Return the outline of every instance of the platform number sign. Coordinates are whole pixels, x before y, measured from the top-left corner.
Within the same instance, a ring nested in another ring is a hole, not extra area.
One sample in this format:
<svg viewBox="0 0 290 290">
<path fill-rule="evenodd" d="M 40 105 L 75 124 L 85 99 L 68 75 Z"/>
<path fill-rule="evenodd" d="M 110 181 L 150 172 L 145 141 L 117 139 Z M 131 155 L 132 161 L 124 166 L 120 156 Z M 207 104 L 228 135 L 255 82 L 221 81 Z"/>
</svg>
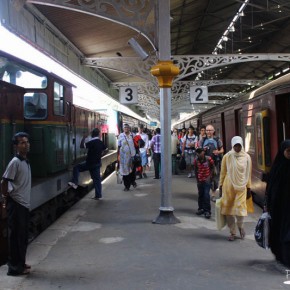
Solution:
<svg viewBox="0 0 290 290">
<path fill-rule="evenodd" d="M 137 87 L 120 87 L 119 94 L 119 99 L 121 104 L 133 104 L 138 103 L 138 92 Z"/>
<path fill-rule="evenodd" d="M 208 90 L 207 86 L 191 86 L 190 89 L 190 103 L 208 103 Z"/>
</svg>

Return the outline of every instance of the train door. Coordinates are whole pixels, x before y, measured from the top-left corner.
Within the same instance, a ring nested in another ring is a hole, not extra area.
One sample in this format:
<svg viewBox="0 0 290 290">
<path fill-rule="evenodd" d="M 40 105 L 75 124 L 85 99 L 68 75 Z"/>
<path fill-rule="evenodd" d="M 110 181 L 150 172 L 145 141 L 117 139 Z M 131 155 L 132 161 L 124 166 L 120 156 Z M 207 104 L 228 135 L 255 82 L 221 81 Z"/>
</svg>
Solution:
<svg viewBox="0 0 290 290">
<path fill-rule="evenodd" d="M 235 110 L 235 132 L 236 136 L 241 136 L 243 139 L 244 137 L 243 123 L 242 114 L 242 109 L 237 109 L 239 110 Z"/>
<path fill-rule="evenodd" d="M 74 105 L 70 104 L 70 115 L 71 122 L 70 120 L 71 128 L 71 147 L 72 157 L 72 161 L 74 164 L 77 158 L 76 141 L 77 130 L 76 125 L 77 122 L 76 117 L 77 119 L 76 113 L 76 109 Z"/>
<path fill-rule="evenodd" d="M 224 152 L 227 152 L 226 137 L 225 119 L 224 112 L 222 112 L 221 115 L 221 122 L 222 134 L 221 139 L 222 137 Z"/>
<path fill-rule="evenodd" d="M 283 140 L 288 139 L 290 139 L 290 94 L 284 94 L 286 95 L 282 95 L 276 96 L 276 106 L 277 126 L 277 130 L 278 144 L 280 144 Z"/>
</svg>

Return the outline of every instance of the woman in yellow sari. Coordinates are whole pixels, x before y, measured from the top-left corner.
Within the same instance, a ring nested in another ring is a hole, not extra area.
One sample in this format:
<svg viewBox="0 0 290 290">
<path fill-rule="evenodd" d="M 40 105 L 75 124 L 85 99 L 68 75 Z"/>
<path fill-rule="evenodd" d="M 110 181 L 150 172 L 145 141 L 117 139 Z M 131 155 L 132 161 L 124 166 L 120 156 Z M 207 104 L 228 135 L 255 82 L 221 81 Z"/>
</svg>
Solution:
<svg viewBox="0 0 290 290">
<path fill-rule="evenodd" d="M 251 193 L 250 189 L 251 185 L 251 178 L 252 164 L 250 156 L 244 151 L 242 138 L 240 136 L 236 136 L 231 139 L 232 150 L 225 154 L 222 161 L 220 176 L 220 192 L 222 196 L 221 205 L 221 213 L 226 216 L 227 224 L 230 230 L 230 235 L 228 238 L 229 241 L 234 241 L 236 236 L 236 221 L 237 219 L 237 224 L 240 234 L 241 239 L 244 239 L 245 235 L 244 226 L 244 217 L 247 216 L 247 197 L 249 197 Z"/>
</svg>

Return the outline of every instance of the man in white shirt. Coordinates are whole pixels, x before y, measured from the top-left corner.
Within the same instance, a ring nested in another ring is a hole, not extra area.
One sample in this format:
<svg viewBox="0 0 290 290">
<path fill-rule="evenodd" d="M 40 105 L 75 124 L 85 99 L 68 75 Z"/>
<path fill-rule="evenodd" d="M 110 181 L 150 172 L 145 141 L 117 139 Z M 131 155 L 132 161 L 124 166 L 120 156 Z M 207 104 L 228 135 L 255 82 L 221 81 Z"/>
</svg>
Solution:
<svg viewBox="0 0 290 290">
<path fill-rule="evenodd" d="M 183 138 L 183 143 L 182 154 L 185 158 L 188 174 L 188 178 L 190 178 L 194 176 L 193 171 L 193 164 L 195 157 L 195 149 L 197 145 L 198 138 L 195 135 L 193 126 L 189 126 L 188 131 L 188 132 Z"/>
<path fill-rule="evenodd" d="M 145 133 L 144 132 L 144 128 L 143 124 L 140 124 L 138 128 L 138 132 L 137 135 L 141 135 L 140 136 L 144 142 L 145 143 L 144 146 L 139 148 L 140 154 L 142 161 L 142 174 L 144 178 L 147 178 L 146 169 L 147 163 L 148 165 L 148 161 L 147 152 L 149 155 L 149 139 L 147 134 Z"/>
</svg>

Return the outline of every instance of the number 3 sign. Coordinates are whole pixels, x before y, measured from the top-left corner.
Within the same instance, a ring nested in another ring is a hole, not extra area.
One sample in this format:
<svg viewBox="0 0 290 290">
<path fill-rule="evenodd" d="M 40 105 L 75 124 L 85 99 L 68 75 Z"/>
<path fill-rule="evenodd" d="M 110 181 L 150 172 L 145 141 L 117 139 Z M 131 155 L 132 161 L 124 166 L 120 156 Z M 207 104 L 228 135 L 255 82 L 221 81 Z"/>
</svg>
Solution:
<svg viewBox="0 0 290 290">
<path fill-rule="evenodd" d="M 190 103 L 208 103 L 208 90 L 207 86 L 191 86 L 190 89 Z"/>
<path fill-rule="evenodd" d="M 137 87 L 120 87 L 119 94 L 119 99 L 121 104 L 133 104 L 138 103 L 138 92 Z"/>
</svg>

